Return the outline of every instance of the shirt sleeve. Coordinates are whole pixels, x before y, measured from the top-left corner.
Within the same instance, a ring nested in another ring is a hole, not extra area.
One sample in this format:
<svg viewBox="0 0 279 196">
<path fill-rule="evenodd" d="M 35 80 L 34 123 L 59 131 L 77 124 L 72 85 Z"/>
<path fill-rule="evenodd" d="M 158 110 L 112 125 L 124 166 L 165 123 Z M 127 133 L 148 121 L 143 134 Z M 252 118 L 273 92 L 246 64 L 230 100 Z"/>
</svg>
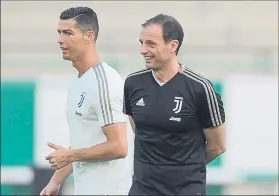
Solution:
<svg viewBox="0 0 279 196">
<path fill-rule="evenodd" d="M 116 80 L 112 82 L 110 82 L 107 86 L 106 84 L 102 85 L 99 86 L 99 95 L 97 103 L 94 108 L 98 118 L 99 123 L 101 127 L 108 125 L 117 123 L 126 122 L 126 115 L 122 112 L 123 104 L 123 82 L 119 82 Z"/>
<path fill-rule="evenodd" d="M 202 84 L 202 86 L 199 91 L 198 101 L 197 106 L 198 104 L 198 117 L 201 124 L 202 128 L 209 128 L 218 126 L 224 123 L 225 121 L 225 113 L 221 96 L 215 90 L 211 82 L 207 80 Z"/>
<path fill-rule="evenodd" d="M 130 90 L 129 88 L 127 79 L 126 78 L 124 85 L 124 89 L 123 104 L 123 113 L 127 115 L 132 116 L 132 111 L 130 103 Z"/>
</svg>

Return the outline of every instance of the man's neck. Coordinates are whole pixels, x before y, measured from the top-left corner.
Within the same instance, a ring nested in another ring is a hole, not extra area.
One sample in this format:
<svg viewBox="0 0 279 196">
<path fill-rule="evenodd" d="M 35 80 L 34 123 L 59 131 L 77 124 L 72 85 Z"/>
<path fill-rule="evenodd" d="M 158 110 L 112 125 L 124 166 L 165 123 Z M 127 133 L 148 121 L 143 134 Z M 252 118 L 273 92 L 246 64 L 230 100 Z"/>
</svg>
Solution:
<svg viewBox="0 0 279 196">
<path fill-rule="evenodd" d="M 98 64 L 99 62 L 100 64 L 100 59 L 99 55 L 95 52 L 90 53 L 92 54 L 88 53 L 85 53 L 88 55 L 84 55 L 84 57 L 77 61 L 73 62 L 73 65 L 77 70 L 79 74 L 78 75 L 79 78 L 87 71 L 93 66 Z"/>
<path fill-rule="evenodd" d="M 175 60 L 165 65 L 164 66 L 162 69 L 158 70 L 154 70 L 154 74 L 157 80 L 163 83 L 165 83 L 167 82 L 177 74 L 181 68 L 180 64 L 178 63 L 176 59 Z"/>
</svg>

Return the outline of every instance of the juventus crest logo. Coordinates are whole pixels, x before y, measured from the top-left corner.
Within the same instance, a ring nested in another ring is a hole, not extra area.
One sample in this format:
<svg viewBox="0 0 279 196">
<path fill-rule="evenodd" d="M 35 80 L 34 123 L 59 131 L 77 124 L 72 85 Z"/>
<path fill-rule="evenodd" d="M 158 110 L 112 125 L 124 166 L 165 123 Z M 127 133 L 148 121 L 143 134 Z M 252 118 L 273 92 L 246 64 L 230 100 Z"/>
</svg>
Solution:
<svg viewBox="0 0 279 196">
<path fill-rule="evenodd" d="M 183 98 L 181 97 L 175 97 L 174 101 L 176 104 L 175 108 L 173 110 L 176 114 L 180 112 L 182 108 L 182 106 Z"/>
<path fill-rule="evenodd" d="M 81 98 L 78 104 L 78 107 L 81 107 L 84 101 L 86 93 L 84 91 L 81 95 Z"/>
</svg>

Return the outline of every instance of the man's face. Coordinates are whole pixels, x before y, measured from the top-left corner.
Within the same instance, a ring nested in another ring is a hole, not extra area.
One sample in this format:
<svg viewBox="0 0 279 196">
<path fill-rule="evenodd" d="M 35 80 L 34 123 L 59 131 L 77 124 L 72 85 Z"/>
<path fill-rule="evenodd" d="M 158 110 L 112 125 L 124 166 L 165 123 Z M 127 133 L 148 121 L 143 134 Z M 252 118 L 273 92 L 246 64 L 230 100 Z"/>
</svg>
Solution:
<svg viewBox="0 0 279 196">
<path fill-rule="evenodd" d="M 85 36 L 84 35 L 80 29 L 76 27 L 76 21 L 71 19 L 67 20 L 60 20 L 58 30 L 59 35 L 58 40 L 58 42 L 62 51 L 63 55 L 63 59 L 67 60 L 74 61 L 78 60 L 82 55 L 84 53 L 86 42 Z"/>
<path fill-rule="evenodd" d="M 146 63 L 146 67 L 152 69 L 157 70 L 162 68 L 166 62 L 168 62 L 172 55 L 171 56 L 170 44 L 165 42 L 163 38 L 163 30 L 161 25 L 157 24 L 151 24 L 143 28 L 140 35 L 141 49 L 140 51 L 144 58 Z"/>
</svg>

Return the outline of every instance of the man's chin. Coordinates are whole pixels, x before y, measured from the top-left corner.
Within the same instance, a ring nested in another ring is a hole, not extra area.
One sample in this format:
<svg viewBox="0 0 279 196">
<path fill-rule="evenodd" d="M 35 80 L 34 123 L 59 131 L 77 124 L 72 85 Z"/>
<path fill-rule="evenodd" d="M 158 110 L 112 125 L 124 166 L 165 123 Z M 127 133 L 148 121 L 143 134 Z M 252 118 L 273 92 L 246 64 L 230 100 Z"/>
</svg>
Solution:
<svg viewBox="0 0 279 196">
<path fill-rule="evenodd" d="M 151 63 L 147 63 L 146 61 L 145 67 L 149 69 L 153 69 L 154 67 L 155 66 Z"/>
<path fill-rule="evenodd" d="M 69 56 L 63 55 L 63 59 L 66 60 L 70 60 Z"/>
</svg>

